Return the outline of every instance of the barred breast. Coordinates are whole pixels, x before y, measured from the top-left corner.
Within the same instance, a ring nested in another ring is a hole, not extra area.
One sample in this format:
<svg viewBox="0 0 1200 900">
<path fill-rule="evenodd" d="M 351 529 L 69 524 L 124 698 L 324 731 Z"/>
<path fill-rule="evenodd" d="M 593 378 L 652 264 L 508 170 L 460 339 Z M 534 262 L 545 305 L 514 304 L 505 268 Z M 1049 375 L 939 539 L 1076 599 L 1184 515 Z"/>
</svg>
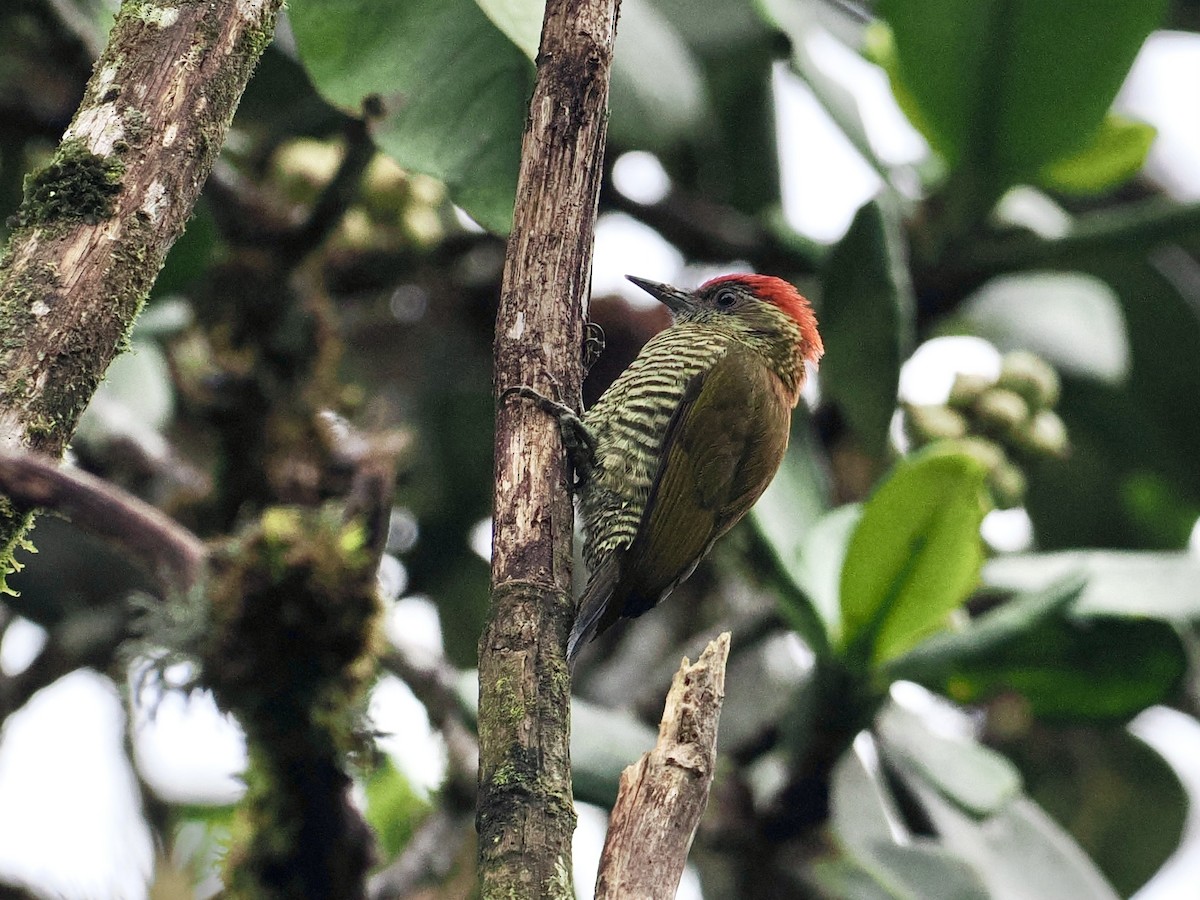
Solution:
<svg viewBox="0 0 1200 900">
<path fill-rule="evenodd" d="M 590 570 L 612 551 L 628 547 L 634 538 L 658 468 L 664 434 L 691 378 L 712 366 L 729 348 L 729 339 L 697 324 L 679 323 L 659 333 L 646 344 L 640 354 L 582 418 L 596 439 L 596 468 L 580 493 L 580 512 L 585 532 L 583 555 Z"/>
</svg>

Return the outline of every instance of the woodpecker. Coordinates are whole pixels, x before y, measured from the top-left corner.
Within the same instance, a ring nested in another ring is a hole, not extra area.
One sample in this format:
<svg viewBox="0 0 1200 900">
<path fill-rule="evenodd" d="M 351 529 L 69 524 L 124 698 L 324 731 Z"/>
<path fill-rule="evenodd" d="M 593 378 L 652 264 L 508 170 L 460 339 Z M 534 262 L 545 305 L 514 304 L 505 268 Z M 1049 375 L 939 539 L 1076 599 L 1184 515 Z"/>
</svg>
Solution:
<svg viewBox="0 0 1200 900">
<path fill-rule="evenodd" d="M 583 644 L 612 626 L 620 617 L 640 617 L 688 577 L 715 542 L 745 515 L 773 478 L 786 451 L 791 417 L 806 377 L 806 362 L 816 362 L 824 351 L 811 305 L 791 284 L 769 275 L 739 274 L 714 278 L 692 292 L 632 276 L 628 279 L 668 306 L 675 322 L 650 340 L 633 362 L 584 415 L 573 423 L 575 449 L 586 450 L 586 459 L 575 467 L 580 474 L 579 507 L 585 537 L 583 553 L 590 575 L 568 643 L 568 659 L 573 661 Z"/>
</svg>

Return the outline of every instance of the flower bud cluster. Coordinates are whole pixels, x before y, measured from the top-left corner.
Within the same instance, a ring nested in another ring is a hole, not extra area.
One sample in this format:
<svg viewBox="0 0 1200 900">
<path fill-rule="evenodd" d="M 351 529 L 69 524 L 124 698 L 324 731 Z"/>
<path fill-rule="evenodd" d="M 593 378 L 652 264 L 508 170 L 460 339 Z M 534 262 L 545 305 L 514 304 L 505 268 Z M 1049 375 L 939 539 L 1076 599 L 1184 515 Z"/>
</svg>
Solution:
<svg viewBox="0 0 1200 900">
<path fill-rule="evenodd" d="M 998 378 L 962 373 L 957 376 L 945 405 L 903 405 L 904 430 L 914 450 L 935 441 L 950 440 L 959 442 L 964 450 L 982 461 L 989 470 L 988 484 L 998 509 L 1017 507 L 1023 502 L 1027 486 L 1024 468 L 1042 458 L 1062 459 L 1070 452 L 1065 424 L 1054 410 L 1060 395 L 1061 384 L 1055 369 L 1042 358 L 1025 350 L 1005 354 Z"/>
</svg>

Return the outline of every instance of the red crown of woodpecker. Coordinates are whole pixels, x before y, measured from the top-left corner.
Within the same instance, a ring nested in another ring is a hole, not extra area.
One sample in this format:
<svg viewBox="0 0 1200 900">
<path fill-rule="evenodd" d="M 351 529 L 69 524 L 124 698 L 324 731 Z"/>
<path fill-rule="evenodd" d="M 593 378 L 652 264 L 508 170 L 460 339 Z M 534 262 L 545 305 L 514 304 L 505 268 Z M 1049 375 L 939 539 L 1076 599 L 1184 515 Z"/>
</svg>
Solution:
<svg viewBox="0 0 1200 900">
<path fill-rule="evenodd" d="M 803 343 L 805 359 L 815 364 L 824 353 L 823 344 L 817 328 L 817 321 L 809 301 L 790 283 L 774 276 L 754 274 L 736 274 L 716 277 L 704 283 L 701 290 L 717 284 L 738 284 L 747 287 L 759 299 L 772 304 L 792 318 L 798 325 Z"/>
</svg>

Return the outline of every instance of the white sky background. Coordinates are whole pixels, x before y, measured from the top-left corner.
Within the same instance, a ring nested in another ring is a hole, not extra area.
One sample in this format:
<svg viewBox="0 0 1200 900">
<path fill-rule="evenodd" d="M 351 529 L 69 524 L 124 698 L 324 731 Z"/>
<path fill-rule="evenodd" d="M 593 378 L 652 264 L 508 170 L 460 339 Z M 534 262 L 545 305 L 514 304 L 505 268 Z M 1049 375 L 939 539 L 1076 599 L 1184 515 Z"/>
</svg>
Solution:
<svg viewBox="0 0 1200 900">
<path fill-rule="evenodd" d="M 27 882 L 67 900 L 137 900 L 145 895 L 145 878 L 152 865 L 152 852 L 121 750 L 121 707 L 115 690 L 105 678 L 82 671 L 61 680 L 8 720 L 0 746 L 0 871 L 9 879 Z M 785 215 L 793 227 L 821 241 L 832 242 L 844 231 L 857 207 L 876 191 L 879 180 L 822 112 L 805 86 L 781 68 L 776 75 Z M 1120 110 L 1155 124 L 1160 133 L 1146 171 L 1179 200 L 1200 200 L 1200 122 L 1193 95 L 1200 78 L 1200 35 L 1159 33 L 1147 43 L 1117 104 Z M 134 723 L 137 755 L 148 779 L 170 797 L 226 802 L 236 796 L 244 752 L 239 732 L 205 697 L 170 696 L 160 706 L 156 718 Z M 607 214 L 598 225 L 594 283 L 596 293 L 617 291 L 640 302 L 645 296 L 624 280 L 625 273 L 691 286 L 707 274 L 686 270 L 682 256 L 654 232 L 619 214 Z M 922 142 L 898 113 L 881 72 L 835 42 L 817 39 L 809 49 L 822 64 L 836 66 L 859 97 L 874 149 L 889 163 L 912 162 L 922 151 Z M 379 684 L 371 712 L 381 729 L 427 739 L 383 742 L 415 784 L 434 788 L 444 766 L 444 753 L 417 702 L 403 685 L 392 678 Z M 944 397 L 955 369 L 985 370 L 995 365 L 995 350 L 969 339 L 923 350 L 905 370 L 902 392 L 925 403 Z M 1137 719 L 1133 730 L 1167 755 L 1193 792 L 1200 789 L 1200 726 L 1187 716 L 1152 710 Z M 1193 811 L 1186 846 L 1138 896 L 1138 900 L 1172 900 L 1200 883 L 1200 821 Z M 439 647 L 435 609 L 421 598 L 405 598 L 392 611 L 388 630 Z M 666 187 L 653 159 L 640 154 L 624 162 L 617 173 L 628 193 L 650 199 Z M 577 844 L 581 896 L 589 896 L 602 820 L 584 809 Z M 27 663 L 41 637 L 34 626 L 13 626 L 0 647 L 0 666 L 11 673 Z M 687 878 L 679 896 L 699 897 L 696 879 Z M 1191 746 L 1190 755 L 1169 751 Z"/>
</svg>

